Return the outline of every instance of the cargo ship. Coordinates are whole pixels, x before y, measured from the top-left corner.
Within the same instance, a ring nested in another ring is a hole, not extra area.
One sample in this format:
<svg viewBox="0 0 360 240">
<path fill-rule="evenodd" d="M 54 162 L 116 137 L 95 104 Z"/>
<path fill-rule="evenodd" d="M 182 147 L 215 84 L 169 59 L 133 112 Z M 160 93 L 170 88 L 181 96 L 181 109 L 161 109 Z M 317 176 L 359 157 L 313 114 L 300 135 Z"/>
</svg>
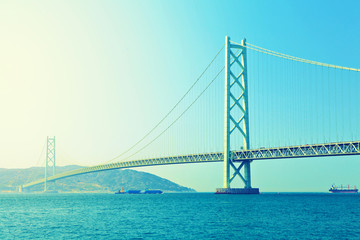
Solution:
<svg viewBox="0 0 360 240">
<path fill-rule="evenodd" d="M 160 190 L 151 190 L 147 189 L 149 190 L 145 190 L 144 194 L 161 194 L 164 193 Z"/>
<path fill-rule="evenodd" d="M 117 192 L 114 193 L 117 194 L 160 194 L 164 193 L 160 190 L 150 190 L 148 189 L 143 192 L 140 190 L 130 190 L 124 191 L 123 187 L 120 188 L 122 189 Z"/>
<path fill-rule="evenodd" d="M 334 193 L 357 193 L 358 191 L 358 190 L 355 185 L 353 188 L 348 185 L 347 187 L 343 188 L 343 186 L 342 184 L 340 188 L 336 187 L 338 186 L 332 185 L 330 189 L 329 188 L 329 192 Z"/>
<path fill-rule="evenodd" d="M 142 193 L 141 190 L 129 190 L 125 191 L 122 189 L 114 193 L 117 194 L 140 194 Z"/>
</svg>

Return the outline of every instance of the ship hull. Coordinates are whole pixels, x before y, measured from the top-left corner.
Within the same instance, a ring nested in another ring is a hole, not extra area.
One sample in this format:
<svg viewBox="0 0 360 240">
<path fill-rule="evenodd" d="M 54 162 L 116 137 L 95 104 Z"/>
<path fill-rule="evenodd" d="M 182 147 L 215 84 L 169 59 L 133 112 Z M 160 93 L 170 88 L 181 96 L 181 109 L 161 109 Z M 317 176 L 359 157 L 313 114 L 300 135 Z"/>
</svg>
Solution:
<svg viewBox="0 0 360 240">
<path fill-rule="evenodd" d="M 160 190 L 145 190 L 144 194 L 161 194 L 164 193 Z"/>
<path fill-rule="evenodd" d="M 160 190 L 146 190 L 143 192 L 140 190 L 129 190 L 127 191 L 122 192 L 120 191 L 114 193 L 117 194 L 161 194 L 164 193 Z"/>
<path fill-rule="evenodd" d="M 358 189 L 354 190 L 328 190 L 332 193 L 358 193 Z"/>
</svg>

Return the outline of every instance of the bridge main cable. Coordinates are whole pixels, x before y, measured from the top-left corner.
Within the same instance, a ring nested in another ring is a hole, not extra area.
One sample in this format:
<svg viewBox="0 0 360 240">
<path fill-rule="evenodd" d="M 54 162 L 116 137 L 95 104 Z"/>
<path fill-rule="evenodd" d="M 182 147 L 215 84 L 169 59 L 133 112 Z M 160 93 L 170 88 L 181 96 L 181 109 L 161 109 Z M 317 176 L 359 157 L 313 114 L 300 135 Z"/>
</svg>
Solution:
<svg viewBox="0 0 360 240">
<path fill-rule="evenodd" d="M 354 68 L 345 67 L 331 64 L 324 63 L 306 59 L 301 58 L 277 52 L 267 49 L 248 43 L 247 44 L 245 47 L 252 50 L 267 54 L 269 55 L 278 57 L 286 59 L 300 62 L 305 63 L 327 67 L 338 69 L 347 70 L 358 72 L 360 72 L 360 69 Z M 239 43 L 235 43 L 237 42 L 229 41 L 232 43 L 236 45 L 242 45 Z"/>
</svg>

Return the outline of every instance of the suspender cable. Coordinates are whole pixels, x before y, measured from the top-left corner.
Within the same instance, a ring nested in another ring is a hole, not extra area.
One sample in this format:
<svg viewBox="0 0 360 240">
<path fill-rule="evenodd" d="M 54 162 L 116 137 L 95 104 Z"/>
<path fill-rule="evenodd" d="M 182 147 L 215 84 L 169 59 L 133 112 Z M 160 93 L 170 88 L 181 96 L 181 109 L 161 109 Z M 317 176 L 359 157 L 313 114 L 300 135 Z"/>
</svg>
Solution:
<svg viewBox="0 0 360 240">
<path fill-rule="evenodd" d="M 224 48 L 224 44 L 212 60 L 207 66 L 197 79 L 190 87 L 187 91 L 173 107 L 154 127 L 149 131 L 139 140 L 129 148 L 125 151 L 113 158 L 106 162 L 104 163 L 108 163 L 111 162 L 127 153 L 133 149 L 139 144 L 146 138 L 168 117 L 177 107 L 184 99 L 199 81 L 215 60 Z"/>
<path fill-rule="evenodd" d="M 224 69 L 224 66 L 213 79 L 207 86 L 197 97 L 179 116 L 165 129 L 151 141 L 134 153 L 122 160 L 125 161 L 127 160 L 138 153 L 147 147 L 160 137 L 162 135 L 176 123 L 197 101 L 204 93 L 217 78 Z"/>
</svg>

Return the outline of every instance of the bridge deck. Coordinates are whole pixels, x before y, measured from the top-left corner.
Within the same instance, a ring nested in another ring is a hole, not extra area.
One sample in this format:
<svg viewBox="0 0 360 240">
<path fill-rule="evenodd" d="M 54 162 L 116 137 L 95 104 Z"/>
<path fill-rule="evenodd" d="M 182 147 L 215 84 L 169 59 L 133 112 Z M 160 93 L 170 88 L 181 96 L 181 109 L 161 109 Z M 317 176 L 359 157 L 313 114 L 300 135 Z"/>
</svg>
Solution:
<svg viewBox="0 0 360 240">
<path fill-rule="evenodd" d="M 360 141 L 355 141 L 353 142 L 344 142 L 296 146 L 273 148 L 265 148 L 237 151 L 233 151 L 231 155 L 234 161 L 259 160 L 263 160 L 287 158 L 319 157 L 331 156 L 354 155 L 360 155 Z M 223 154 L 221 151 L 216 153 L 212 153 L 196 154 L 177 156 L 155 158 L 129 161 L 98 165 L 79 169 L 58 174 L 48 177 L 47 181 L 53 181 L 72 176 L 94 172 L 116 169 L 148 166 L 193 163 L 210 162 L 218 162 L 223 161 Z M 44 183 L 45 179 L 39 179 L 39 180 L 23 185 L 22 188 L 28 187 Z"/>
</svg>

